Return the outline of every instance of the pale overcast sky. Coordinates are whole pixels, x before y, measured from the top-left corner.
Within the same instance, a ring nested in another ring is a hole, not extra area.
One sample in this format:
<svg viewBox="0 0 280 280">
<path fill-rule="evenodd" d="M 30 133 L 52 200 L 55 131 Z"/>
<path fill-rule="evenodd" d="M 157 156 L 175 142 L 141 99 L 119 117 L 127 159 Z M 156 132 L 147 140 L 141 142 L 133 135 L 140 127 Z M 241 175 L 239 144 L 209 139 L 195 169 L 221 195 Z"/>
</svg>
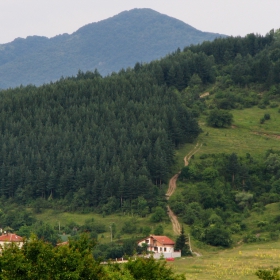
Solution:
<svg viewBox="0 0 280 280">
<path fill-rule="evenodd" d="M 249 33 L 258 33 L 264 35 L 272 29 L 276 29 L 280 28 L 280 0 L 0 0 L 0 44 L 7 43 L 18 37 L 26 38 L 27 36 L 34 35 L 52 37 L 59 34 L 66 33 L 70 34 L 86 24 L 99 21 L 115 15 L 125 10 L 129 10 L 135 8 L 150 8 L 159 12 L 178 19 L 202 31 L 206 31 L 236 36 L 239 35 L 243 36 Z"/>
</svg>

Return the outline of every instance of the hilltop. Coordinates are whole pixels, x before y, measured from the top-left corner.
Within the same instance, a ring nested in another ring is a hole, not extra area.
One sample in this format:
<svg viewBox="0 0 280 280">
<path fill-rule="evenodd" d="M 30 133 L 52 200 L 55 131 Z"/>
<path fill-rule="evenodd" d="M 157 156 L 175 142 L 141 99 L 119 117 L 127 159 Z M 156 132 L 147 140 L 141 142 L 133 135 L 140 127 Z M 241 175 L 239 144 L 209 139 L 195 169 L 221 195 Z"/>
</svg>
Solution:
<svg viewBox="0 0 280 280">
<path fill-rule="evenodd" d="M 149 62 L 152 60 L 159 59 L 169 53 L 192 44 L 197 44 L 207 40 L 211 41 L 218 37 L 224 37 L 224 35 L 200 31 L 189 25 L 177 19 L 159 13 L 150 9 L 134 9 L 129 11 L 125 11 L 113 17 L 95 23 L 91 23 L 82 27 L 72 34 L 64 34 L 49 38 L 37 36 L 30 36 L 25 39 L 19 37 L 10 43 L 0 45 L 0 88 L 17 87 L 15 86 L 31 84 L 39 85 L 60 79 L 61 76 L 74 76 L 79 70 L 86 71 L 94 71 L 96 68 L 102 75 L 106 75 L 114 71 L 118 71 L 123 68 L 132 67 L 137 62 Z"/>
</svg>

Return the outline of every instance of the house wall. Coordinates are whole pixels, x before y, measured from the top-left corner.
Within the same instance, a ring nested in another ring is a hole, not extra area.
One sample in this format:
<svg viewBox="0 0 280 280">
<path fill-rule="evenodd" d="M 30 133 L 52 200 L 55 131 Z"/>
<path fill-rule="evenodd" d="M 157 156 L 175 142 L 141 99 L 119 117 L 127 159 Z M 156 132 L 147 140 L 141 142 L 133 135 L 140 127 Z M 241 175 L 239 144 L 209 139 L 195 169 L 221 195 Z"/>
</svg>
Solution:
<svg viewBox="0 0 280 280">
<path fill-rule="evenodd" d="M 154 253 L 153 256 L 155 259 L 159 259 L 163 257 L 164 258 L 177 258 L 181 257 L 181 252 L 174 252 L 170 253 Z"/>
<path fill-rule="evenodd" d="M 157 252 L 170 253 L 174 252 L 174 250 L 173 246 L 167 245 L 158 244 L 158 246 L 155 246 L 158 248 Z M 153 246 L 151 251 L 155 251 Z"/>
<path fill-rule="evenodd" d="M 1 251 L 3 247 L 4 249 L 5 244 L 10 244 L 13 242 L 2 241 L 0 241 L 0 251 Z M 14 243 L 18 245 L 19 249 L 20 248 L 23 246 L 23 242 L 14 242 Z"/>
</svg>

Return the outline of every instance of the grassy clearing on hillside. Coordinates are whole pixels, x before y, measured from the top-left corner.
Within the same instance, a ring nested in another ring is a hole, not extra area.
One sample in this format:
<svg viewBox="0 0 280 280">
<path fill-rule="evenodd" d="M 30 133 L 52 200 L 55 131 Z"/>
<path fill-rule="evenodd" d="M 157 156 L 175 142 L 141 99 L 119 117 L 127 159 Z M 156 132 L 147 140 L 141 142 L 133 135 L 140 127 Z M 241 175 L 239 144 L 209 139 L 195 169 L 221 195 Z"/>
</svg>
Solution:
<svg viewBox="0 0 280 280">
<path fill-rule="evenodd" d="M 265 206 L 265 211 L 262 213 L 251 212 L 251 216 L 246 219 L 246 223 L 248 230 L 252 230 L 257 228 L 257 224 L 262 221 L 268 222 L 280 214 L 280 203 L 273 203 Z M 261 232 L 261 229 L 259 229 L 260 231 L 259 235 L 263 234 Z"/>
<path fill-rule="evenodd" d="M 205 124 L 206 120 L 205 116 L 201 117 L 200 125 L 203 130 L 198 139 L 203 145 L 197 154 L 198 156 L 205 153 L 230 153 L 234 152 L 240 155 L 244 155 L 249 152 L 253 157 L 256 155 L 262 154 L 269 149 L 280 149 L 280 115 L 277 108 L 260 109 L 260 108 L 255 107 L 242 110 L 232 110 L 231 112 L 234 117 L 234 122 L 231 128 L 218 129 L 210 127 Z M 260 118 L 262 118 L 265 113 L 269 113 L 271 118 L 270 120 L 266 120 L 264 124 L 260 124 Z"/>
<path fill-rule="evenodd" d="M 137 215 L 132 216 L 130 215 L 125 215 L 117 214 L 105 216 L 103 217 L 102 215 L 94 213 L 83 214 L 64 212 L 58 213 L 52 210 L 47 210 L 39 214 L 36 214 L 36 218 L 43 221 L 48 223 L 53 226 L 58 227 L 59 222 L 62 229 L 67 223 L 74 222 L 79 225 L 83 225 L 86 220 L 93 219 L 95 222 L 106 225 L 106 232 L 98 235 L 98 242 L 107 243 L 111 241 L 110 230 L 109 226 L 115 223 L 117 232 L 116 237 L 120 233 L 121 239 L 132 238 L 141 238 L 144 236 L 140 233 L 135 233 L 130 235 L 121 233 L 120 231 L 124 225 L 124 223 L 133 219 L 136 223 L 138 228 L 148 226 L 153 230 L 157 225 L 161 224 L 164 229 L 164 234 L 169 236 L 175 239 L 176 237 L 174 235 L 171 222 L 167 220 L 161 223 L 151 223 L 149 220 L 150 217 L 142 218 Z M 112 241 L 118 241 L 117 237 Z M 60 231 L 63 232 L 63 230 Z"/>
<path fill-rule="evenodd" d="M 280 149 L 280 113 L 278 112 L 279 108 L 273 108 L 261 109 L 257 107 L 240 110 L 234 110 L 230 111 L 234 117 L 234 121 L 232 127 L 228 128 L 214 128 L 206 125 L 206 115 L 201 115 L 199 123 L 203 131 L 199 136 L 196 142 L 185 145 L 176 151 L 175 158 L 176 163 L 172 171 L 176 174 L 184 165 L 184 156 L 188 154 L 195 146 L 197 142 L 202 143 L 202 146 L 195 155 L 195 158 L 203 154 L 226 153 L 236 153 L 243 156 L 249 153 L 254 157 L 264 153 L 268 149 Z M 260 124 L 260 120 L 264 115 L 266 113 L 270 114 L 270 120 L 266 120 L 264 124 Z"/>
</svg>

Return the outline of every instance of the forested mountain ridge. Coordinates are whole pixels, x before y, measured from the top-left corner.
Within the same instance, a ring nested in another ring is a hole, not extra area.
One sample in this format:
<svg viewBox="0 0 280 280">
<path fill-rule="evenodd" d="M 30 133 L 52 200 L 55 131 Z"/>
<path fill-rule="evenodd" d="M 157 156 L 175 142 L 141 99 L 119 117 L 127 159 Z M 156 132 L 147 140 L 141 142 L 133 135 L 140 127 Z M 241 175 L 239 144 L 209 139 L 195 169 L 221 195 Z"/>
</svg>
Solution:
<svg viewBox="0 0 280 280">
<path fill-rule="evenodd" d="M 62 76 L 69 76 L 76 75 L 78 70 L 87 71 L 93 71 L 96 69 L 103 75 L 134 65 L 137 61 L 142 62 L 148 62 L 155 59 L 158 59 L 175 50 L 179 47 L 184 49 L 187 45 L 200 43 L 206 40 L 214 40 L 215 38 L 224 35 L 206 32 L 202 32 L 178 20 L 159 13 L 149 9 L 134 9 L 132 10 L 123 12 L 111 18 L 95 23 L 88 24 L 70 35 L 66 34 L 59 35 L 49 39 L 45 37 L 35 36 L 30 36 L 25 39 L 19 38 L 10 43 L 0 45 L 0 88 L 5 88 L 31 84 L 39 85 L 57 80 Z"/>
</svg>

